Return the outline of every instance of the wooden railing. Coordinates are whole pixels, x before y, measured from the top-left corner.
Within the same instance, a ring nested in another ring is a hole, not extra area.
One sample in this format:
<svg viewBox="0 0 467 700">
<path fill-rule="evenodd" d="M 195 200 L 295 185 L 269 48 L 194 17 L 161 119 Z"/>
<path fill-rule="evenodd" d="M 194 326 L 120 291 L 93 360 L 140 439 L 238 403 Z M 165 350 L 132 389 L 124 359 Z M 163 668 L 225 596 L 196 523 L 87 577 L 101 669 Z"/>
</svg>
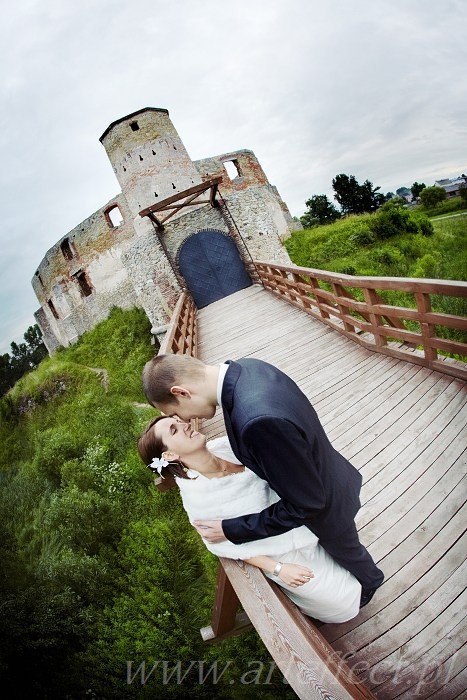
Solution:
<svg viewBox="0 0 467 700">
<path fill-rule="evenodd" d="M 160 347 L 159 354 L 171 353 L 178 354 L 188 354 L 197 357 L 197 328 L 196 307 L 190 294 L 184 291 L 180 297 L 174 310 L 173 315 L 167 333 L 162 342 Z"/>
<path fill-rule="evenodd" d="M 419 364 L 459 377 L 467 375 L 463 362 L 438 357 L 439 350 L 463 356 L 467 356 L 467 345 L 462 342 L 441 338 L 436 335 L 436 326 L 467 330 L 467 321 L 464 317 L 431 311 L 431 295 L 467 297 L 467 284 L 459 282 L 413 279 L 358 277 L 304 268 L 255 262 L 257 271 L 265 288 L 369 349 Z M 370 700 L 375 697 L 358 679 L 343 659 L 334 651 L 310 619 L 303 615 L 278 586 L 265 577 L 260 570 L 240 561 L 220 559 L 218 577 L 211 625 L 201 629 L 204 641 L 218 641 L 254 626 L 280 670 L 299 698 L 306 700 L 328 699 L 343 700 Z M 161 346 L 160 353 L 168 352 L 197 355 L 196 307 L 188 294 L 184 293 L 177 304 L 168 332 Z M 384 290 L 401 290 L 414 295 L 416 309 L 387 305 L 378 293 Z M 409 330 L 403 320 L 417 322 L 420 330 Z M 174 485 L 167 480 L 157 486 L 163 490 Z M 363 300 L 355 299 L 353 289 L 360 289 Z M 240 604 L 244 612 L 238 612 Z"/>
<path fill-rule="evenodd" d="M 467 359 L 467 343 L 437 336 L 436 326 L 467 331 L 467 317 L 432 311 L 431 295 L 467 298 L 467 283 L 447 280 L 429 280 L 412 278 L 360 277 L 301 267 L 278 265 L 269 262 L 255 261 L 257 271 L 265 288 L 367 348 L 376 351 L 458 377 L 467 378 L 467 366 L 464 361 L 438 355 L 441 350 Z M 415 308 L 388 305 L 381 297 L 380 291 L 397 290 L 413 295 Z M 362 300 L 355 298 L 353 290 L 361 290 Z M 414 328 L 409 328 L 405 321 Z"/>
<path fill-rule="evenodd" d="M 219 641 L 246 629 L 253 624 L 276 664 L 300 700 L 375 700 L 373 695 L 352 671 L 342 657 L 337 654 L 309 618 L 303 615 L 279 587 L 264 576 L 260 570 L 244 562 L 221 558 L 219 568 L 212 622 L 210 626 L 202 629 L 201 633 L 205 641 Z M 240 603 L 244 612 L 237 613 Z"/>
<path fill-rule="evenodd" d="M 173 312 L 172 318 L 165 336 L 160 346 L 159 354 L 173 353 L 174 354 L 187 354 L 197 358 L 197 348 L 198 344 L 197 335 L 197 309 L 191 295 L 187 292 L 182 292 Z M 158 490 L 162 492 L 166 491 L 176 486 L 175 480 L 172 477 L 168 476 L 163 479 L 159 477 L 154 480 L 155 485 Z M 192 423 L 197 430 L 197 418 Z"/>
</svg>

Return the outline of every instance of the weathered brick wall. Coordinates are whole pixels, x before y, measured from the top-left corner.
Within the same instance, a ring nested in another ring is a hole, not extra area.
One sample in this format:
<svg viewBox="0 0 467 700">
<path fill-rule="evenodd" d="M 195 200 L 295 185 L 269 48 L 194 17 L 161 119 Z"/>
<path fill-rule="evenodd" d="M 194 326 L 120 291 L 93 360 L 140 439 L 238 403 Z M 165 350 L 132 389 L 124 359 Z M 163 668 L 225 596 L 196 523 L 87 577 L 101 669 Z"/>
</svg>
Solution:
<svg viewBox="0 0 467 700">
<path fill-rule="evenodd" d="M 41 307 L 36 311 L 34 315 L 36 322 L 41 329 L 43 336 L 43 340 L 49 353 L 51 354 L 57 350 L 63 343 L 60 344 L 58 328 L 52 329 L 49 318 L 44 309 Z"/>
<path fill-rule="evenodd" d="M 220 186 L 221 191 L 240 191 L 254 184 L 270 185 L 260 164 L 253 151 L 247 149 L 243 149 L 238 151 L 226 153 L 208 158 L 199 160 L 194 162 L 201 176 L 204 180 L 217 176 L 222 176 L 223 180 Z M 235 176 L 233 180 L 229 175 L 224 165 L 230 163 L 234 164 L 232 170 Z"/>
<path fill-rule="evenodd" d="M 301 224 L 295 221 L 291 215 L 286 204 L 280 196 L 276 187 L 270 184 L 258 160 L 252 151 L 243 149 L 194 162 L 204 180 L 217 176 L 222 176 L 222 181 L 218 190 L 227 201 L 245 202 L 244 206 L 246 210 L 257 198 L 256 210 L 266 204 L 274 226 L 282 242 L 294 231 L 302 228 Z M 226 163 L 232 163 L 235 177 L 231 179 L 225 167 Z M 243 198 L 232 195 L 249 192 L 247 197 Z M 271 231 L 271 220 L 266 228 Z M 266 189 L 272 196 L 272 198 L 265 193 Z M 260 227 L 259 232 L 265 227 Z"/>
</svg>

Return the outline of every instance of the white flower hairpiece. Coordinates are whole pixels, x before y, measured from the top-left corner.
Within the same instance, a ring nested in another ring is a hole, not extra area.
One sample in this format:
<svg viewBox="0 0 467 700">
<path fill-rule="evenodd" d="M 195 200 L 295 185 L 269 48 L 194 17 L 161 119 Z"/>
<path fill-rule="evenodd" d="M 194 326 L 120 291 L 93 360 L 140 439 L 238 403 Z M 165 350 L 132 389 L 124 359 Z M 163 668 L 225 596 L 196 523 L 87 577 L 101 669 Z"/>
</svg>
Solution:
<svg viewBox="0 0 467 700">
<path fill-rule="evenodd" d="M 162 476 L 161 472 L 163 468 L 169 465 L 169 461 L 163 458 L 153 458 L 151 462 L 148 466 L 153 472 L 157 472 L 158 474 Z"/>
</svg>

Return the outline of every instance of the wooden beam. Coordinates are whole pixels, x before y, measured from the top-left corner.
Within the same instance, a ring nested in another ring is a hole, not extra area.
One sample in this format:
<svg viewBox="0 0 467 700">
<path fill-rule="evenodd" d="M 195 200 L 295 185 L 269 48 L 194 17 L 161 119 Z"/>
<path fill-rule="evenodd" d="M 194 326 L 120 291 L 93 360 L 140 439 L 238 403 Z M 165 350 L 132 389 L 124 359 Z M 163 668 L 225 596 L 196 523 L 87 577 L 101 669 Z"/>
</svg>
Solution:
<svg viewBox="0 0 467 700">
<path fill-rule="evenodd" d="M 165 206 L 163 211 L 173 209 L 177 210 L 185 206 L 189 206 L 191 202 L 185 202 L 178 205 L 179 204 L 173 204 Z M 205 204 L 210 204 L 210 199 L 205 199 L 207 200 L 199 200 L 195 201 L 192 205 Z M 201 195 L 197 195 L 195 196 L 199 196 Z"/>
<path fill-rule="evenodd" d="M 218 205 L 216 198 L 217 193 L 218 189 L 218 184 L 220 183 L 214 183 L 211 188 L 210 198 L 210 202 L 212 207 L 217 207 Z"/>
<path fill-rule="evenodd" d="M 165 208 L 168 204 L 172 204 L 190 196 L 191 195 L 197 193 L 203 193 L 215 185 L 217 186 L 222 180 L 221 176 L 214 178 L 176 194 L 146 208 L 142 210 L 139 214 L 142 218 L 150 214 Z"/>
<path fill-rule="evenodd" d="M 222 564 L 219 561 L 215 600 L 213 608 L 211 625 L 200 629 L 204 641 L 220 641 L 233 635 L 244 631 L 252 626 L 250 621 L 246 613 L 238 613 L 239 600 Z"/>
<path fill-rule="evenodd" d="M 199 195 L 204 193 L 203 192 L 199 192 L 195 193 L 183 202 L 182 202 L 177 205 L 169 205 L 163 208 L 161 207 L 160 211 L 165 210 L 169 208 L 174 210 L 163 219 L 162 220 L 163 225 L 169 218 L 175 215 L 178 211 L 184 207 L 189 206 L 196 206 L 202 202 L 195 201 Z"/>
</svg>

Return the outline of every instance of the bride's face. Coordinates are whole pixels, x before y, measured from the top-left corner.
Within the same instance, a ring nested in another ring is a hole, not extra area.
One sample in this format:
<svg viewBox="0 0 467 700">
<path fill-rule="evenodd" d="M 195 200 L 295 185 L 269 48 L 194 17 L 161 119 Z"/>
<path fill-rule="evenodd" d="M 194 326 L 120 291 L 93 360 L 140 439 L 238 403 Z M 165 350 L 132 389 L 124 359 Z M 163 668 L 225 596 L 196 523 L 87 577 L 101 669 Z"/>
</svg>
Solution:
<svg viewBox="0 0 467 700">
<path fill-rule="evenodd" d="M 166 447 L 167 451 L 177 456 L 181 461 L 194 452 L 204 448 L 206 441 L 206 436 L 194 430 L 189 422 L 185 422 L 175 417 L 167 417 L 166 419 L 158 421 L 153 428 L 158 436 Z"/>
</svg>

